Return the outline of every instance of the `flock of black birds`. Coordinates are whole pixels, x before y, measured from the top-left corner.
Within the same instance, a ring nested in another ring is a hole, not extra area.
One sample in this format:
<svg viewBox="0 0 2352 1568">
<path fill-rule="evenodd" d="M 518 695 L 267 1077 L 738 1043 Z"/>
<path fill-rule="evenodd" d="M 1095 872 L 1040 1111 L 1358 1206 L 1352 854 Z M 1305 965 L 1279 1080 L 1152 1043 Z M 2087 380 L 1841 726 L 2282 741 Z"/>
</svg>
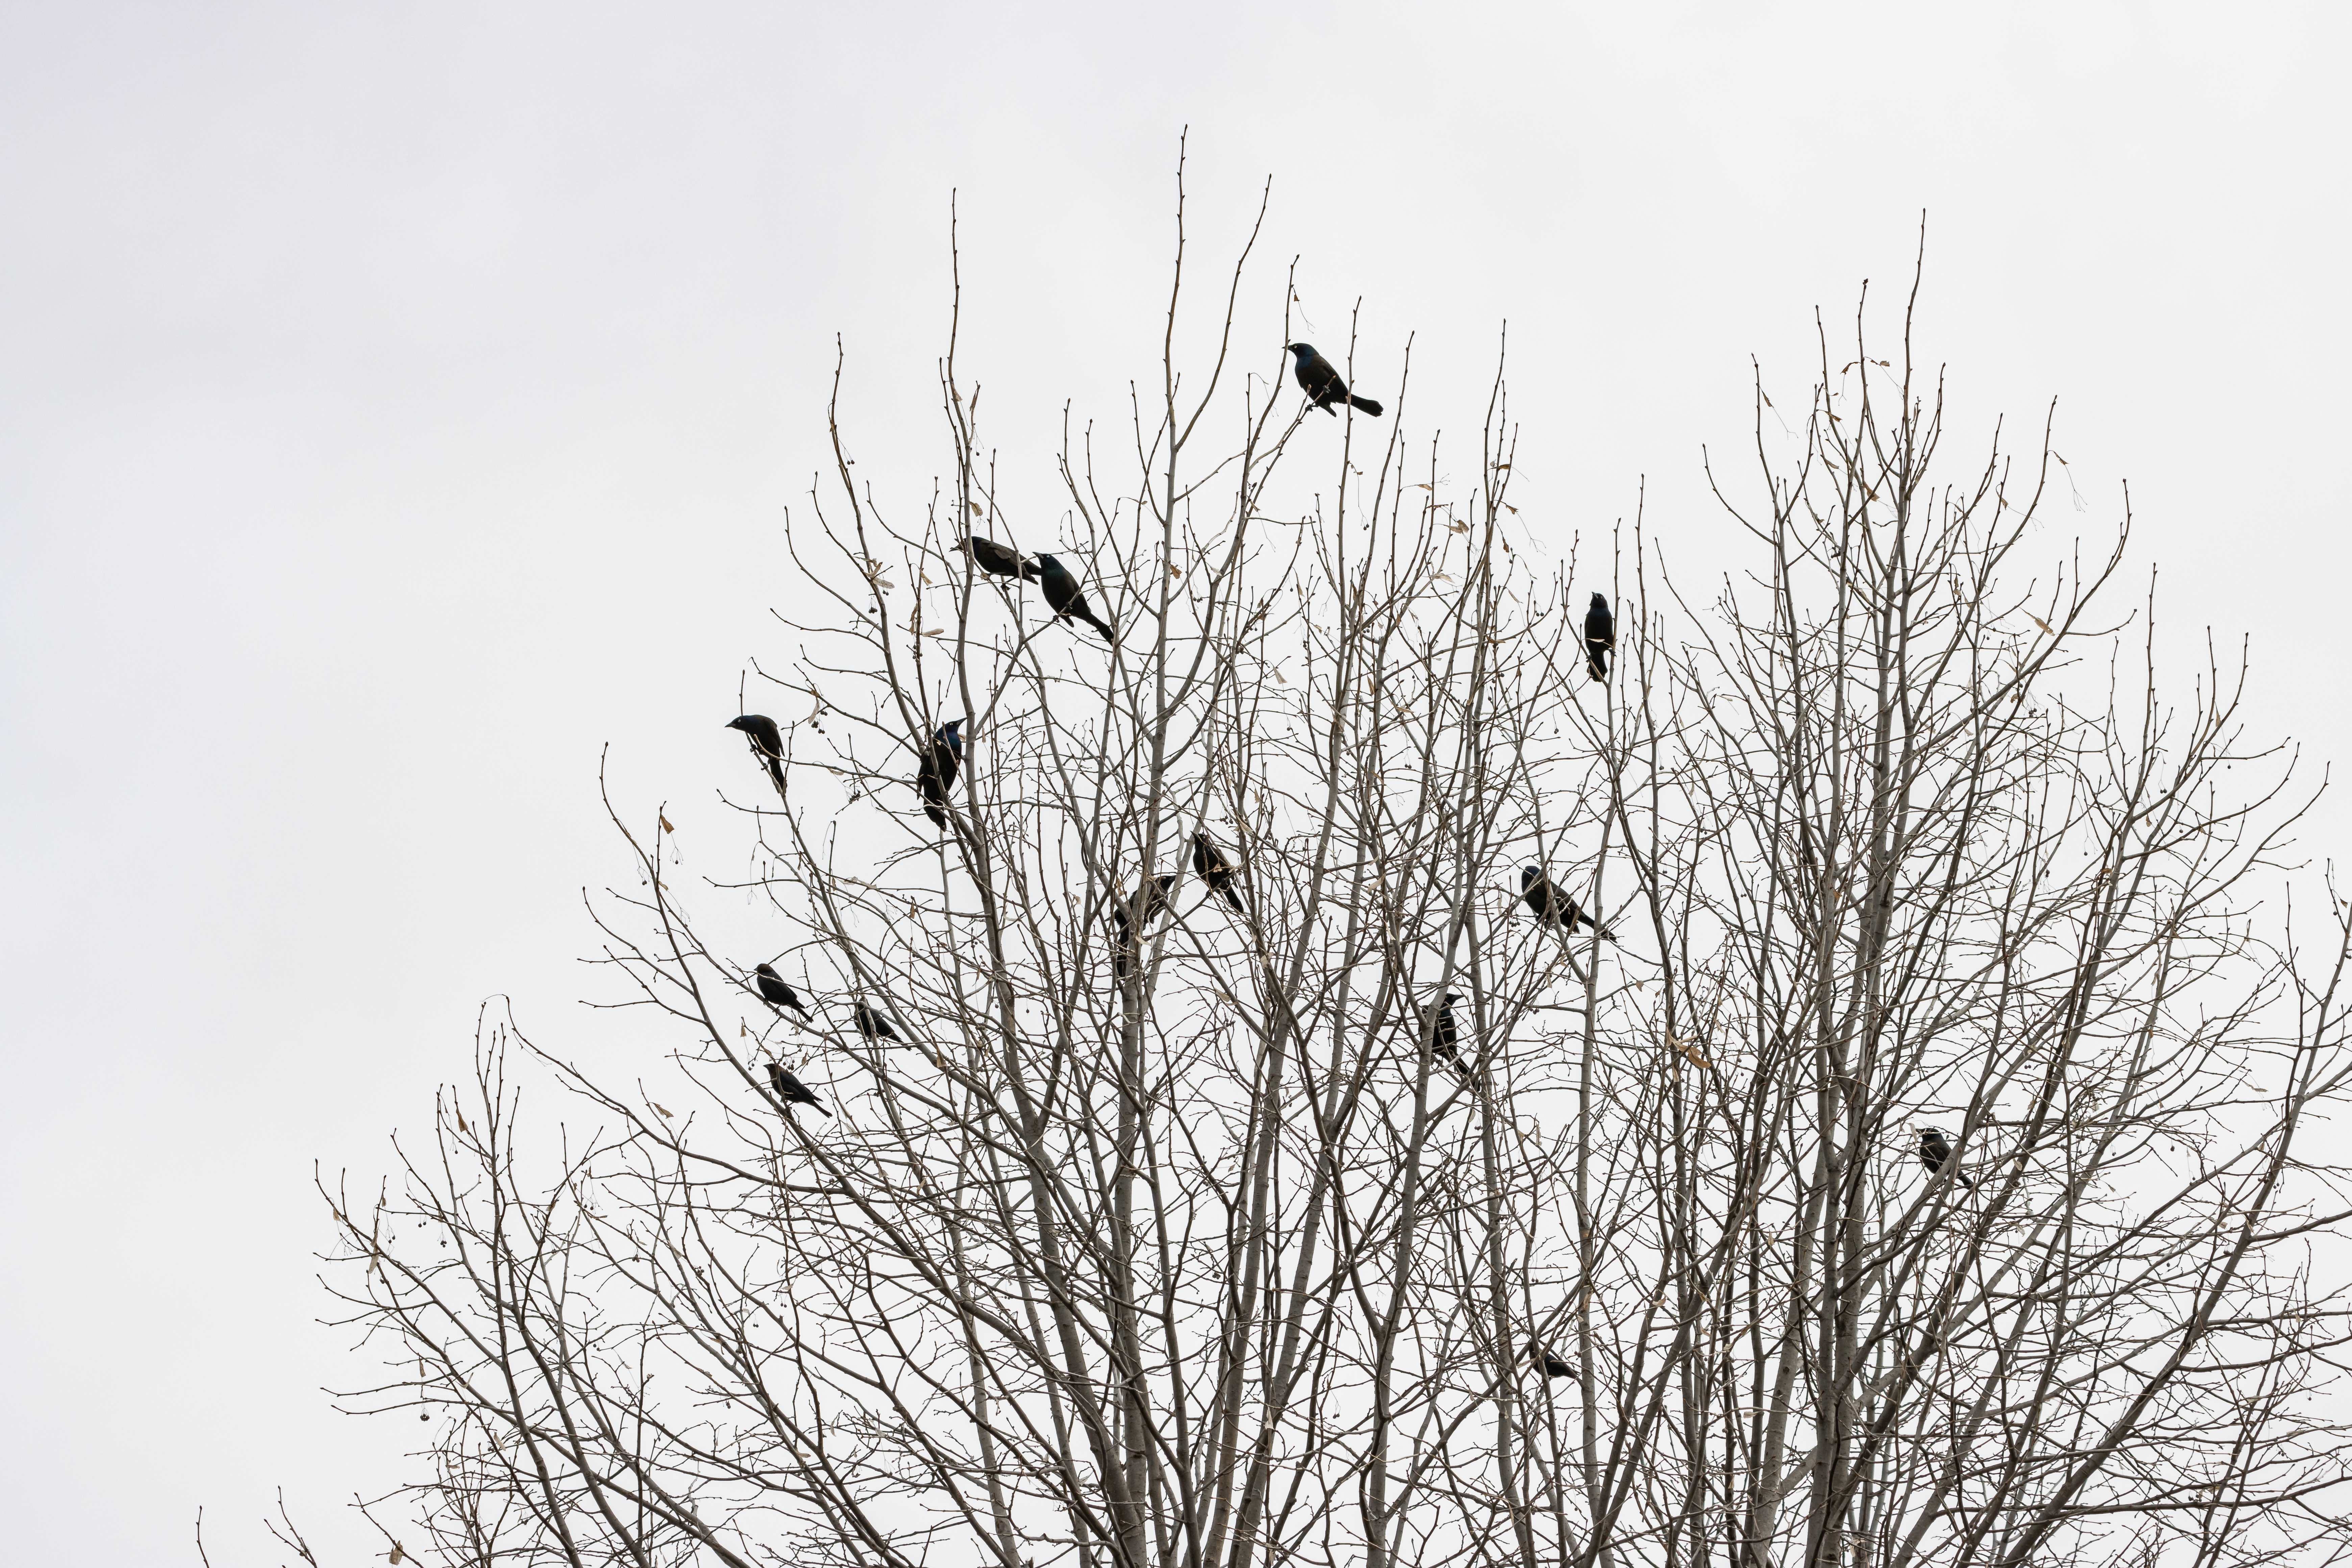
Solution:
<svg viewBox="0 0 2352 1568">
<path fill-rule="evenodd" d="M 1018 551 L 975 532 L 958 540 L 955 546 L 979 570 L 992 576 L 1038 584 L 1057 622 L 1085 622 L 1116 648 L 1118 632 L 1090 606 L 1078 578 L 1053 553 L 1024 557 Z M 1175 872 L 1152 875 L 1111 909 L 1114 972 L 1123 983 L 1137 973 L 1145 935 L 1154 921 L 1172 915 Z M 960 718 L 940 724 L 919 750 L 915 786 L 926 816 L 937 829 L 950 826 L 951 790 L 962 770 L 965 753 Z M 1553 881 L 1542 865 L 1529 864 L 1520 872 L 1520 899 L 1535 920 L 1568 941 L 1581 927 L 1604 942 L 1615 942 L 1612 933 Z M 1383 405 L 1352 392 L 1335 366 L 1308 343 L 1286 345 L 1308 405 L 1337 416 L 1343 405 L 1380 418 Z M 1202 828 L 1191 837 L 1191 868 L 1207 889 L 1235 912 L 1243 911 L 1242 868 Z M 1613 612 L 1605 594 L 1593 592 L 1583 621 L 1583 640 L 1587 674 L 1596 683 L 1608 680 L 1616 639 Z M 1472 1067 L 1464 1061 L 1454 1005 L 1464 998 L 1448 991 L 1421 1015 L 1432 1055 L 1467 1081 Z M 764 714 L 743 714 L 727 726 L 741 731 L 781 795 L 784 791 L 782 739 L 777 722 Z M 1941 1128 L 1927 1127 L 1920 1134 L 1919 1158 L 1932 1177 L 1946 1173 L 1966 1189 L 1975 1187 Z M 793 1010 L 806 1024 L 813 1016 L 796 991 L 766 962 L 753 968 L 755 990 L 772 1008 Z M 765 1067 L 771 1089 L 783 1109 L 803 1105 L 831 1116 L 810 1089 L 779 1063 L 770 1060 Z M 868 1047 L 904 1039 L 887 1016 L 860 997 L 853 1002 L 853 1023 Z M 1574 1376 L 1577 1369 L 1536 1340 L 1529 1342 L 1528 1357 L 1549 1380 Z"/>
<path fill-rule="evenodd" d="M 814 1022 L 813 1015 L 797 992 L 768 962 L 756 964 L 751 974 L 755 990 L 764 1002 L 780 1012 L 789 1007 L 804 1023 Z M 773 1093 L 783 1106 L 806 1105 L 829 1117 L 831 1113 L 798 1079 L 778 1062 L 766 1063 L 766 1072 Z M 853 1022 L 868 1046 L 903 1039 L 887 1016 L 861 998 L 853 1001 Z"/>
</svg>

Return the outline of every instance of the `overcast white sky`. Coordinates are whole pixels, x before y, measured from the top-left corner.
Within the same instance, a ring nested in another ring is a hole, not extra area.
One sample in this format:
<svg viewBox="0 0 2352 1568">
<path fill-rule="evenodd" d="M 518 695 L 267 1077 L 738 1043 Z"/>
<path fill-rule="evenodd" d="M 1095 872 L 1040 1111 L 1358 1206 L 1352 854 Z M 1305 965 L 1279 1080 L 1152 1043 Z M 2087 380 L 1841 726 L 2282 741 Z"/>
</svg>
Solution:
<svg viewBox="0 0 2352 1568">
<path fill-rule="evenodd" d="M 1358 299 L 1373 389 L 1414 332 L 1415 404 L 1470 426 L 1501 322 L 1510 322 L 1524 520 L 1558 544 L 1627 512 L 1646 474 L 1652 532 L 1696 567 L 1730 560 L 1697 465 L 1748 440 L 1749 356 L 1801 401 L 1812 316 L 1905 282 L 1923 207 L 1930 226 L 1921 350 L 1950 366 L 1962 451 L 1997 412 L 2033 426 L 2052 396 L 2085 525 L 2110 522 L 2127 479 L 2188 679 L 2204 636 L 2253 642 L 2253 726 L 2352 763 L 2345 663 L 2347 49 L 2344 8 L 2073 4 L 1164 6 L 149 6 L 0 5 L 0 803 L 7 822 L 0 1135 L 0 1554 L 22 1563 L 184 1562 L 199 1502 L 221 1565 L 268 1562 L 255 1521 L 279 1484 L 341 1563 L 363 1560 L 339 1503 L 388 1483 L 407 1429 L 335 1417 L 318 1388 L 358 1375 L 311 1277 L 325 1226 L 311 1167 L 373 1173 L 467 1058 L 476 1008 L 496 992 L 561 1049 L 594 987 L 580 889 L 624 874 L 595 796 L 601 747 L 631 808 L 666 798 L 684 840 L 730 830 L 710 798 L 744 762 L 724 721 L 746 658 L 782 653 L 780 520 L 817 466 L 835 333 L 852 355 L 845 409 L 875 479 L 929 490 L 951 188 L 964 215 L 967 371 L 985 383 L 1010 493 L 1045 500 L 1062 400 L 1115 416 L 1126 377 L 1151 374 L 1178 131 L 1191 125 L 1194 241 L 1222 257 L 1274 176 L 1268 263 L 1299 262 L 1303 308 L 1336 341 Z M 2352 810 L 2332 804 L 2305 839 L 2315 857 L 2352 845 Z"/>
</svg>

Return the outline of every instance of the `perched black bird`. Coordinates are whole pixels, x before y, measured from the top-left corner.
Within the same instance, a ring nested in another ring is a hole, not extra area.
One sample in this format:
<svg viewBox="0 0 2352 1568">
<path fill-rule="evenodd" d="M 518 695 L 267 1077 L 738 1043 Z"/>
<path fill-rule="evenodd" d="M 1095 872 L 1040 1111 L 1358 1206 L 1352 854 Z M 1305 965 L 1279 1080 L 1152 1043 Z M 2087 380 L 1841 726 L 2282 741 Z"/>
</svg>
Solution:
<svg viewBox="0 0 2352 1568">
<path fill-rule="evenodd" d="M 1172 873 L 1162 873 L 1145 879 L 1132 897 L 1114 906 L 1110 917 L 1117 934 L 1113 952 L 1116 973 L 1123 979 L 1130 974 L 1140 955 L 1141 946 L 1139 927 L 1147 931 L 1152 921 L 1173 913 L 1169 893 L 1177 877 Z"/>
<path fill-rule="evenodd" d="M 1538 1365 L 1548 1379 L 1570 1378 L 1576 1374 L 1574 1366 L 1545 1347 L 1539 1340 L 1531 1340 L 1528 1352 L 1529 1362 Z"/>
<path fill-rule="evenodd" d="M 1036 558 L 1037 574 L 1046 600 L 1058 617 L 1066 621 L 1075 618 L 1092 626 L 1109 642 L 1116 642 L 1116 631 L 1093 612 L 1076 579 L 1055 555 L 1041 552 Z"/>
<path fill-rule="evenodd" d="M 1139 961 L 1140 950 L 1135 935 L 1134 925 L 1124 906 L 1113 908 L 1110 918 L 1116 932 L 1112 952 L 1115 976 L 1123 981 L 1131 975 Z"/>
<path fill-rule="evenodd" d="M 1038 574 L 1037 565 L 1022 558 L 1017 552 L 983 536 L 972 534 L 959 540 L 957 548 L 974 562 L 982 571 L 994 575 L 1017 577 L 1024 580 L 1034 580 Z"/>
<path fill-rule="evenodd" d="M 1139 887 L 1138 899 L 1139 902 L 1139 923 L 1148 930 L 1152 921 L 1173 914 L 1172 906 L 1169 894 L 1177 879 L 1175 873 L 1161 873 L 1154 876 Z"/>
<path fill-rule="evenodd" d="M 777 724 L 771 717 L 761 714 L 744 714 L 730 721 L 727 727 L 743 731 L 746 735 L 753 754 L 763 762 L 780 795 L 784 787 L 782 767 L 782 738 Z"/>
<path fill-rule="evenodd" d="M 772 1006 L 779 1008 L 789 1006 L 800 1014 L 804 1022 L 810 1016 L 794 989 L 767 963 L 755 965 L 754 975 L 756 987 L 761 997 Z"/>
<path fill-rule="evenodd" d="M 1972 1189 L 1976 1183 L 1954 1160 L 1954 1152 L 1943 1130 L 1930 1126 L 1921 1130 L 1919 1152 L 1921 1162 L 1931 1173 L 1942 1172 L 1949 1163 L 1950 1175 L 1965 1188 Z"/>
<path fill-rule="evenodd" d="M 963 754 L 963 744 L 960 732 L 961 719 L 941 724 L 923 751 L 916 784 L 924 805 L 925 814 L 935 826 L 945 828 L 950 822 L 946 810 L 951 787 L 960 773 Z"/>
<path fill-rule="evenodd" d="M 789 1114 L 789 1107 L 795 1104 L 805 1104 L 818 1110 L 820 1114 L 829 1117 L 830 1113 L 795 1076 L 773 1061 L 767 1063 L 767 1072 L 772 1091 L 785 1105 Z"/>
<path fill-rule="evenodd" d="M 1195 830 L 1192 851 L 1192 867 L 1212 890 L 1220 895 L 1232 909 L 1239 910 L 1244 907 L 1236 885 L 1238 868 L 1216 846 L 1204 830 Z"/>
<path fill-rule="evenodd" d="M 1602 682 L 1607 679 L 1610 656 L 1613 651 L 1615 639 L 1613 615 L 1605 595 L 1594 592 L 1583 624 L 1589 674 L 1594 682 Z"/>
<path fill-rule="evenodd" d="M 853 1017 L 859 1033 L 869 1046 L 887 1040 L 897 1041 L 902 1038 L 887 1016 L 860 998 L 854 1004 Z"/>
<path fill-rule="evenodd" d="M 1591 927 L 1602 941 L 1614 941 L 1611 933 L 1581 910 L 1575 900 L 1554 884 L 1538 866 L 1530 865 L 1522 869 L 1521 885 L 1523 901 L 1538 921 L 1558 930 L 1565 940 L 1580 924 Z"/>
<path fill-rule="evenodd" d="M 1429 1033 L 1432 1054 L 1457 1070 L 1467 1073 L 1460 1059 L 1458 1028 L 1451 1004 L 1461 999 L 1458 994 L 1448 992 L 1444 994 L 1436 1005 L 1423 1012 L 1424 1027 Z"/>
<path fill-rule="evenodd" d="M 1382 404 L 1369 398 L 1352 395 L 1336 368 L 1310 345 L 1302 342 L 1286 345 L 1286 351 L 1296 355 L 1295 374 L 1297 382 L 1313 405 L 1337 416 L 1336 405 L 1349 405 L 1376 418 L 1382 415 Z"/>
</svg>

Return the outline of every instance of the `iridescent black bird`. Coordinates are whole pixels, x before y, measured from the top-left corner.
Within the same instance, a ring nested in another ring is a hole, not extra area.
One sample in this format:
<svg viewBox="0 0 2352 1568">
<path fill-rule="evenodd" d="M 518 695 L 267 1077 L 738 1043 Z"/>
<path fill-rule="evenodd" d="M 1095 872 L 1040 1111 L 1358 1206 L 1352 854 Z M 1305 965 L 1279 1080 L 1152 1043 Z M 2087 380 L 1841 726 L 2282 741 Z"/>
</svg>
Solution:
<svg viewBox="0 0 2352 1568">
<path fill-rule="evenodd" d="M 1095 628 L 1109 642 L 1116 643 L 1116 631 L 1093 612 L 1076 577 L 1055 555 L 1041 552 L 1036 558 L 1037 575 L 1048 604 L 1061 620 L 1080 619 Z"/>
<path fill-rule="evenodd" d="M 1234 910 L 1241 910 L 1244 906 L 1236 886 L 1238 868 L 1222 851 L 1203 830 L 1196 830 L 1193 836 L 1191 864 L 1195 873 Z"/>
<path fill-rule="evenodd" d="M 1024 580 L 1034 580 L 1039 574 L 1035 564 L 1022 558 L 1017 552 L 984 536 L 971 534 L 958 541 L 957 549 L 972 560 L 981 570 L 992 575 L 1015 577 Z"/>
<path fill-rule="evenodd" d="M 787 1115 L 792 1105 L 800 1104 L 810 1106 L 829 1118 L 830 1113 L 817 1100 L 811 1090 L 792 1073 L 772 1061 L 765 1065 L 772 1092 L 785 1105 Z"/>
<path fill-rule="evenodd" d="M 1564 941 L 1580 924 L 1591 928 L 1602 941 L 1614 941 L 1611 933 L 1580 910 L 1576 901 L 1551 881 L 1539 866 L 1530 865 L 1523 868 L 1520 885 L 1523 901 L 1538 921 L 1559 931 Z"/>
<path fill-rule="evenodd" d="M 763 762 L 780 796 L 784 788 L 782 768 L 782 742 L 780 731 L 773 719 L 762 714 L 743 714 L 730 721 L 726 727 L 740 731 L 746 734 L 753 754 Z"/>
<path fill-rule="evenodd" d="M 768 963 L 762 963 L 755 966 L 754 973 L 755 984 L 759 994 L 769 1005 L 779 1009 L 788 1006 L 797 1011 L 805 1022 L 810 1016 L 795 990 Z"/>
<path fill-rule="evenodd" d="M 940 725 L 922 752 L 916 784 L 926 815 L 935 826 L 944 828 L 950 824 L 947 810 L 950 789 L 960 773 L 963 754 L 963 743 L 960 733 L 961 719 Z"/>
<path fill-rule="evenodd" d="M 861 1036 L 869 1046 L 887 1040 L 897 1041 L 902 1038 L 887 1016 L 860 998 L 854 1004 L 853 1014 L 854 1021 Z"/>
<path fill-rule="evenodd" d="M 1972 1189 L 1976 1183 L 1954 1160 L 1954 1152 L 1943 1130 L 1933 1126 L 1923 1128 L 1920 1138 L 1919 1154 L 1922 1163 L 1931 1174 L 1944 1171 L 1948 1163 L 1950 1175 L 1965 1188 Z"/>
<path fill-rule="evenodd" d="M 1286 351 L 1296 356 L 1295 372 L 1297 381 L 1313 405 L 1337 416 L 1337 405 L 1349 405 L 1375 418 L 1382 415 L 1382 404 L 1351 393 L 1336 367 L 1309 344 L 1301 342 L 1286 345 Z"/>
<path fill-rule="evenodd" d="M 1547 1379 L 1569 1378 L 1575 1375 L 1574 1366 L 1548 1349 L 1538 1340 L 1531 1340 L 1528 1352 L 1528 1362 L 1539 1366 Z"/>
<path fill-rule="evenodd" d="M 1606 681 L 1615 640 L 1613 615 L 1608 600 L 1603 594 L 1594 592 L 1583 625 L 1589 673 L 1593 682 Z"/>
</svg>

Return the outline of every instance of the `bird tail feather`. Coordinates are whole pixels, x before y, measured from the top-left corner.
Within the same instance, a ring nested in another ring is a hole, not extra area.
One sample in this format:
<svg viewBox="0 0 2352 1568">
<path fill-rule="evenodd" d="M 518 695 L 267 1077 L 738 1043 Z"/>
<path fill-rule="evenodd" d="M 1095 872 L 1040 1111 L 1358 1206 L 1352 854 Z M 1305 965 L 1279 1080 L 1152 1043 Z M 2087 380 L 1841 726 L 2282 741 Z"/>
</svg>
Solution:
<svg viewBox="0 0 2352 1568">
<path fill-rule="evenodd" d="M 1378 401 L 1357 395 L 1350 395 L 1349 401 L 1359 410 L 1373 417 L 1381 417 L 1383 412 L 1383 405 Z"/>
</svg>

